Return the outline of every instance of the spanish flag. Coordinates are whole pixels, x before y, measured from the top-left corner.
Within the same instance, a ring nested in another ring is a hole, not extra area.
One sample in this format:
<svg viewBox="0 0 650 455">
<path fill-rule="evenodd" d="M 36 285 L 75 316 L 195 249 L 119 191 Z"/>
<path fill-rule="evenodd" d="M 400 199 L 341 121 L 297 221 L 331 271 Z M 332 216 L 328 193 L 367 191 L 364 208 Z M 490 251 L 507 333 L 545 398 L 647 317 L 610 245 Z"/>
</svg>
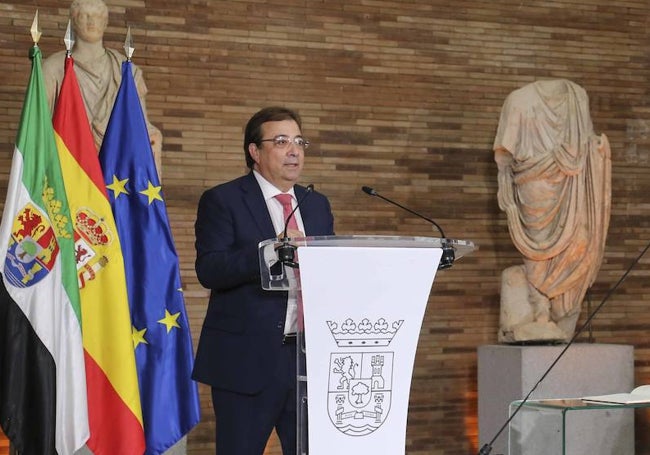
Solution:
<svg viewBox="0 0 650 455">
<path fill-rule="evenodd" d="M 85 357 L 90 435 L 87 445 L 95 455 L 141 455 L 145 448 L 140 397 L 137 378 L 124 266 L 120 241 L 108 198 L 95 146 L 74 69 L 72 56 L 67 56 L 65 62 L 65 74 L 55 108 L 53 122 L 57 147 L 74 227 L 75 253 L 82 318 L 82 335 Z"/>
</svg>

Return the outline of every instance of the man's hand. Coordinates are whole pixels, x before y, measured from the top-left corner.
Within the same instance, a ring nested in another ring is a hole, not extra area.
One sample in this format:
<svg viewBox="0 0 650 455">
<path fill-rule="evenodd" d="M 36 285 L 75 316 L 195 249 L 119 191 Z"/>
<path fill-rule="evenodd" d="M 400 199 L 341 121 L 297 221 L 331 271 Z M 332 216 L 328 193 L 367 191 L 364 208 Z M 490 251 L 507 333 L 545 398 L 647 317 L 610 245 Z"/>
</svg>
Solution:
<svg viewBox="0 0 650 455">
<path fill-rule="evenodd" d="M 287 237 L 290 238 L 298 238 L 305 237 L 305 235 L 302 231 L 293 229 L 288 229 L 287 232 Z M 278 240 L 284 238 L 284 232 L 280 232 L 277 236 Z"/>
</svg>

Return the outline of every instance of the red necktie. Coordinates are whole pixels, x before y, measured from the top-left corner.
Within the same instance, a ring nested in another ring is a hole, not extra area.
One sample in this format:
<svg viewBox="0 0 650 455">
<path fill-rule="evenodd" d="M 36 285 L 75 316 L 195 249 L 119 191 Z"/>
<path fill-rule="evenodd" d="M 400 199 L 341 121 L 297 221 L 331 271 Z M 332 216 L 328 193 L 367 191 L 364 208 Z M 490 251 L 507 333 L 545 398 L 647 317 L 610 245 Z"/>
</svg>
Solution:
<svg viewBox="0 0 650 455">
<path fill-rule="evenodd" d="M 286 223 L 287 230 L 293 230 L 298 231 L 300 230 L 294 213 L 288 221 L 287 220 L 293 209 L 292 204 L 292 195 L 284 193 L 276 194 L 275 198 L 283 205 L 283 223 Z M 299 331 L 303 331 L 303 306 L 302 304 L 301 293 L 297 293 L 297 327 Z M 300 277 L 296 270 L 295 275 L 299 288 L 300 286 Z M 296 251 L 295 262 L 299 259 Z"/>
<path fill-rule="evenodd" d="M 287 230 L 291 230 L 300 231 L 295 217 L 295 212 L 287 222 L 287 218 L 288 218 L 293 209 L 292 204 L 292 200 L 293 198 L 291 194 L 282 193 L 276 195 L 275 198 L 282 204 L 283 208 L 283 224 L 282 228 L 284 228 L 284 223 L 286 223 Z"/>
</svg>

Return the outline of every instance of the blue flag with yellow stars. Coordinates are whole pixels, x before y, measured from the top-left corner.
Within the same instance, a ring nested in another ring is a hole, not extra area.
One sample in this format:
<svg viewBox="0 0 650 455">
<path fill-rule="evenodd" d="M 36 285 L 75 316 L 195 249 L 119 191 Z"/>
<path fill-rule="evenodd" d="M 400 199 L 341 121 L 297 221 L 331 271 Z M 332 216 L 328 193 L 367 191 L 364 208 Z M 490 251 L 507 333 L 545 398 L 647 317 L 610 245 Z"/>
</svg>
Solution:
<svg viewBox="0 0 650 455">
<path fill-rule="evenodd" d="M 122 68 L 122 79 L 100 151 L 100 162 L 123 250 L 135 353 L 139 383 L 146 442 L 146 454 L 160 454 L 174 444 L 192 429 L 201 419 L 197 385 L 191 378 L 193 359 L 192 341 L 181 284 L 179 264 L 147 129 L 146 122 L 134 80 L 131 61 L 124 61 Z"/>
</svg>

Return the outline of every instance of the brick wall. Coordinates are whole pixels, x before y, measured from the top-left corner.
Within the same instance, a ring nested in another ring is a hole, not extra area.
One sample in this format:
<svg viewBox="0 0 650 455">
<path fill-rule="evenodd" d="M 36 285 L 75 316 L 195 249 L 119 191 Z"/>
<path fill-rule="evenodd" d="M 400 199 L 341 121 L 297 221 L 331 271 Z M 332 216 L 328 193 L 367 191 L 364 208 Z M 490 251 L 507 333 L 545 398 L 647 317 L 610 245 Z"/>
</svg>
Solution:
<svg viewBox="0 0 650 455">
<path fill-rule="evenodd" d="M 111 21 L 105 39 L 107 45 L 121 50 L 127 25 L 131 27 L 136 49 L 134 61 L 143 68 L 150 92 L 147 102 L 150 118 L 164 133 L 163 184 L 180 258 L 189 314 L 196 339 L 204 315 L 207 295 L 194 276 L 193 224 L 198 197 L 205 188 L 243 174 L 245 167 L 241 148 L 242 128 L 249 116 L 263 105 L 282 104 L 298 109 L 304 119 L 304 133 L 313 141 L 302 183 L 312 183 L 331 198 L 338 234 L 387 234 L 437 236 L 429 225 L 359 191 L 364 184 L 440 222 L 449 237 L 475 241 L 481 248 L 435 279 L 416 359 L 406 446 L 409 455 L 462 454 L 478 452 L 476 405 L 476 348 L 497 341 L 500 270 L 519 261 L 496 201 L 496 169 L 491 150 L 502 102 L 511 91 L 539 78 L 569 78 L 589 92 L 594 130 L 608 134 L 613 151 L 612 214 L 604 264 L 592 292 L 592 307 L 597 305 L 650 239 L 649 217 L 650 171 L 649 35 L 647 0 L 551 0 L 540 2 L 516 0 L 229 0 L 108 0 Z M 0 182 L 0 200 L 4 200 L 16 129 L 29 70 L 30 25 L 37 5 L 44 34 L 40 44 L 46 56 L 61 48 L 69 1 L 27 0 L 0 3 Z M 644 258 L 593 322 L 594 341 L 635 345 L 636 384 L 650 382 L 648 258 Z M 193 455 L 213 453 L 213 421 L 208 390 L 202 387 L 203 421 L 189 436 L 188 452 Z M 637 413 L 637 454 L 650 454 L 649 415 Z M 266 453 L 280 453 L 274 440 Z"/>
</svg>

